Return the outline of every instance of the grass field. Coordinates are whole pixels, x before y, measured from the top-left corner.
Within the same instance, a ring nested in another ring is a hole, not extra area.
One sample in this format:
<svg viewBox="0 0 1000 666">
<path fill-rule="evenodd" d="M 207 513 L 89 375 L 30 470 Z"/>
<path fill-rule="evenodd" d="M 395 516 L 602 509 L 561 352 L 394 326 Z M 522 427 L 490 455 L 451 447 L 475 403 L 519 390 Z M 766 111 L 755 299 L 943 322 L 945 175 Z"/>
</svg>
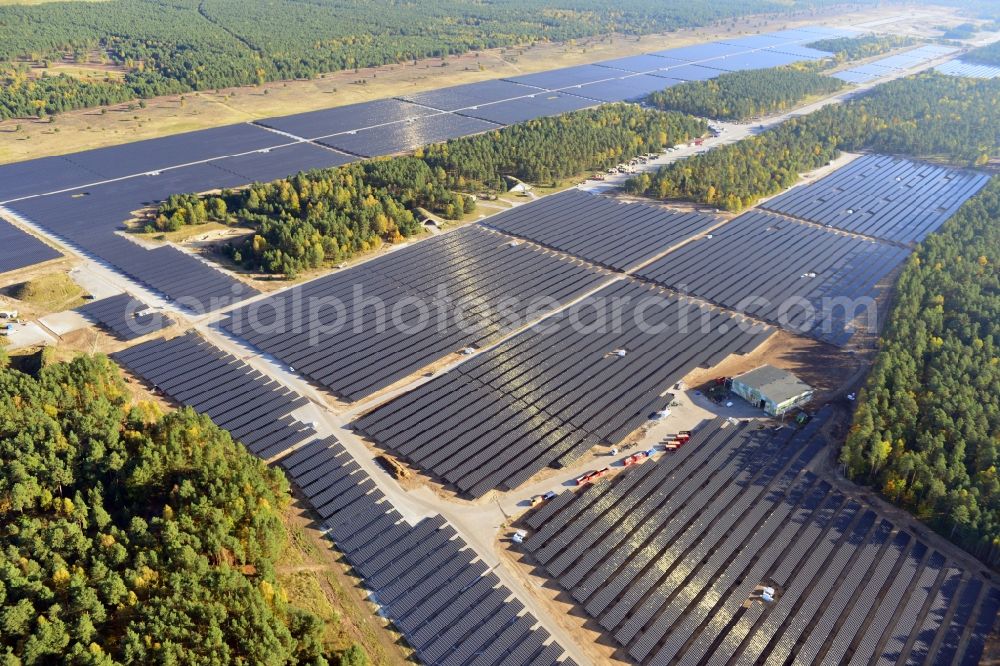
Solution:
<svg viewBox="0 0 1000 666">
<path fill-rule="evenodd" d="M 10 297 L 29 305 L 35 310 L 49 313 L 62 311 L 84 304 L 84 290 L 71 279 L 67 273 L 59 271 L 35 277 L 26 282 L 8 288 L 8 293 Z"/>
</svg>

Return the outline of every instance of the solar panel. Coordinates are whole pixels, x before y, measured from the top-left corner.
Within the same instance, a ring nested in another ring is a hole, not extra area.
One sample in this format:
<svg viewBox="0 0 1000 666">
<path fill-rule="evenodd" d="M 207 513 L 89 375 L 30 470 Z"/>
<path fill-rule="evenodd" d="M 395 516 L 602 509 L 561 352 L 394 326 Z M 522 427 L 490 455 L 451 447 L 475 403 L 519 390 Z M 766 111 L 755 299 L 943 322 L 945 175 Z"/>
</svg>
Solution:
<svg viewBox="0 0 1000 666">
<path fill-rule="evenodd" d="M 763 208 L 839 229 L 899 243 L 919 242 L 950 218 L 965 201 L 981 189 L 989 179 L 985 174 L 961 171 L 914 161 L 879 155 L 867 155 L 856 160 L 814 183 L 794 188 L 764 203 Z"/>
<path fill-rule="evenodd" d="M 461 109 L 520 97 L 538 92 L 537 88 L 526 86 L 500 79 L 461 85 L 412 94 L 400 95 L 398 99 L 445 111 L 455 111 Z"/>
<path fill-rule="evenodd" d="M 63 255 L 47 244 L 0 218 L 0 274 L 29 266 L 59 258 Z"/>
<path fill-rule="evenodd" d="M 130 340 L 161 330 L 175 323 L 162 312 L 150 312 L 148 306 L 127 294 L 120 294 L 111 297 L 91 302 L 77 308 L 78 311 L 107 329 L 119 339 Z"/>
<path fill-rule="evenodd" d="M 597 105 L 595 100 L 584 98 L 576 94 L 579 89 L 574 89 L 564 92 L 536 92 L 534 95 L 466 109 L 459 112 L 462 116 L 480 119 L 501 125 L 509 125 L 547 116 L 557 115 Z"/>
<path fill-rule="evenodd" d="M 358 130 L 353 132 L 337 134 L 319 139 L 318 143 L 350 154 L 364 157 L 390 155 L 428 144 L 496 129 L 498 125 L 478 119 L 450 113 L 440 113 Z"/>
<path fill-rule="evenodd" d="M 436 113 L 433 109 L 395 99 L 384 99 L 279 117 L 256 121 L 260 125 L 306 139 L 315 139 L 320 137 L 393 123 Z"/>
</svg>

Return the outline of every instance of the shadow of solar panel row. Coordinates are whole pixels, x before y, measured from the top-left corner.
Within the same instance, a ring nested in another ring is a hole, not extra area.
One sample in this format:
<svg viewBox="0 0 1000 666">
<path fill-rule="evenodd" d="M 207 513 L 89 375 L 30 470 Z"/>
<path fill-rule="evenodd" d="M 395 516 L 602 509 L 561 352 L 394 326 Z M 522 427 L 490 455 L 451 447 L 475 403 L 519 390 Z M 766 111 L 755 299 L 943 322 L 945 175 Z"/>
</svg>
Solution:
<svg viewBox="0 0 1000 666">
<path fill-rule="evenodd" d="M 904 244 L 918 242 L 937 229 L 954 214 L 963 203 L 981 189 L 990 180 L 986 174 L 969 172 L 881 155 L 868 155 L 857 159 L 818 181 L 792 189 L 764 203 L 761 207 L 793 217 L 859 234 Z"/>
<path fill-rule="evenodd" d="M 496 124 L 479 119 L 450 113 L 437 113 L 390 124 L 367 128 L 317 139 L 317 143 L 358 156 L 369 157 L 391 155 L 429 144 L 480 133 L 500 128 Z"/>
<path fill-rule="evenodd" d="M 149 309 L 147 305 L 125 293 L 90 302 L 75 309 L 80 313 L 109 331 L 116 337 L 122 340 L 131 340 L 163 329 L 175 323 L 163 312 L 148 312 L 141 314 Z"/>
<path fill-rule="evenodd" d="M 363 416 L 353 425 L 383 448 L 388 449 L 475 498 L 495 488 L 514 489 L 547 465 L 566 466 L 597 444 L 616 444 L 672 400 L 664 391 L 700 365 L 711 366 L 731 354 L 751 351 L 770 335 L 771 329 L 746 328 L 730 314 L 684 301 L 648 285 L 628 280 L 611 284 L 565 312 L 548 319 Z M 620 313 L 620 326 L 611 321 L 614 312 Z"/>
<path fill-rule="evenodd" d="M 718 219 L 702 214 L 671 211 L 657 206 L 638 203 L 627 203 L 573 189 L 503 212 L 486 219 L 485 225 L 612 269 L 626 271 L 653 258 L 679 243 L 719 223 Z"/>
<path fill-rule="evenodd" d="M 552 304 L 571 300 L 608 278 L 607 274 L 579 262 L 473 225 L 423 241 L 344 271 L 323 277 L 233 312 L 222 323 L 223 328 L 295 368 L 301 374 L 351 401 L 365 397 L 402 379 L 431 362 L 471 345 L 481 345 L 532 317 L 540 317 Z"/>
<path fill-rule="evenodd" d="M 397 626 L 415 650 L 420 661 L 429 664 L 559 664 L 563 650 L 556 644 L 543 645 L 551 637 L 530 613 L 521 614 L 524 608 L 442 517 L 425 518 L 414 527 L 406 523 L 341 444 L 333 437 L 311 442 L 278 462 L 309 502 L 329 530 L 329 536 L 351 564 L 385 614 Z"/>
<path fill-rule="evenodd" d="M 315 436 L 315 431 L 291 418 L 289 414 L 304 405 L 307 401 L 263 375 L 235 357 L 219 349 L 192 332 L 170 340 L 158 339 L 139 344 L 111 355 L 113 359 L 175 401 L 207 415 L 218 425 L 247 447 L 250 452 L 264 459 L 273 457 Z"/>
<path fill-rule="evenodd" d="M 951 60 L 936 67 L 937 72 L 953 76 L 986 79 L 1000 78 L 1000 66 L 997 66 L 959 60 Z"/>
<path fill-rule="evenodd" d="M 1000 592 L 866 506 L 835 489 L 806 468 L 826 446 L 820 431 L 830 412 L 825 410 L 803 429 L 766 427 L 756 422 L 730 423 L 720 418 L 702 425 L 683 448 L 599 482 L 580 492 L 566 491 L 526 517 L 524 522 L 532 531 L 523 545 L 537 563 L 622 647 L 622 658 L 644 664 L 695 664 L 823 663 L 976 663 L 997 616 Z M 775 602 L 767 603 L 759 598 L 762 586 L 776 588 Z"/>
<path fill-rule="evenodd" d="M 11 271 L 62 257 L 62 254 L 47 244 L 0 218 L 0 273 Z"/>
<path fill-rule="evenodd" d="M 847 235 L 764 212 L 751 211 L 715 230 L 708 236 L 693 240 L 636 272 L 639 276 L 745 314 L 836 345 L 845 345 L 858 328 L 869 325 L 867 307 L 881 292 L 880 282 L 909 254 L 907 249 Z"/>
</svg>

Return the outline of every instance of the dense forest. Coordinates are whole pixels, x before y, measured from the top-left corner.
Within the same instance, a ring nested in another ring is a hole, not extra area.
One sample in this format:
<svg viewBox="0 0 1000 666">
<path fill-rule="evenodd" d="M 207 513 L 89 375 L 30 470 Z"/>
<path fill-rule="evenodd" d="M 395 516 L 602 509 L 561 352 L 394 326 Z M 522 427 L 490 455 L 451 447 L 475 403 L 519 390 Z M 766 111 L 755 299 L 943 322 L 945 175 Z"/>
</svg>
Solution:
<svg viewBox="0 0 1000 666">
<path fill-rule="evenodd" d="M 876 152 L 934 158 L 961 165 L 982 164 L 1000 155 L 1000 80 L 974 80 L 931 72 L 882 84 L 870 93 L 845 104 L 832 104 L 805 116 L 793 118 L 761 134 L 663 167 L 654 174 L 639 175 L 626 183 L 629 191 L 664 199 L 688 199 L 735 211 L 750 207 L 761 198 L 776 193 L 793 184 L 801 173 L 820 167 L 836 157 L 840 150 L 872 150 Z"/>
<path fill-rule="evenodd" d="M 547 183 L 597 169 L 601 170 L 647 152 L 656 152 L 707 133 L 707 125 L 701 120 L 678 113 L 665 113 L 629 104 L 610 104 L 553 117 L 539 118 L 485 134 L 461 138 L 427 147 L 418 153 L 431 167 L 443 169 L 452 188 L 467 191 L 505 191 L 503 175 L 534 183 Z"/>
<path fill-rule="evenodd" d="M 525 44 L 538 41 L 562 41 L 614 32 L 639 35 L 707 24 L 750 14 L 787 14 L 839 4 L 834 0 L 718 0 L 709 4 L 694 0 L 625 0 L 611 4 L 598 0 L 513 0 L 474 4 L 459 0 L 433 0 L 417 3 L 373 3 L 362 0 L 279 0 L 247 3 L 242 0 L 110 0 L 99 3 L 54 2 L 35 5 L 0 5 L 0 69 L 16 62 L 65 59 L 84 62 L 96 59 L 123 67 L 125 80 L 108 82 L 115 98 L 138 97 L 310 77 L 326 72 L 404 62 L 427 57 L 443 57 L 472 50 Z M 83 81 L 63 84 L 63 100 L 52 103 L 47 112 L 99 103 L 100 94 Z M 6 115 L 36 115 L 36 98 L 20 104 L 15 97 L 1 107 Z"/>
<path fill-rule="evenodd" d="M 837 38 L 821 40 L 807 44 L 806 46 L 823 51 L 834 53 L 837 60 L 843 62 L 863 59 L 883 54 L 916 43 L 912 37 L 897 35 L 880 35 L 870 34 L 851 38 Z"/>
<path fill-rule="evenodd" d="M 850 475 L 858 481 L 875 484 L 885 496 L 911 510 L 993 566 L 1000 563 L 1000 402 L 1000 248 L 1000 179 L 995 178 L 936 233 L 926 239 L 904 269 L 896 290 L 896 299 L 882 339 L 879 354 L 865 389 L 861 392 L 853 427 L 840 457 Z"/>
<path fill-rule="evenodd" d="M 419 208 L 447 219 L 457 219 L 475 210 L 475 198 L 457 192 L 504 192 L 504 175 L 542 183 L 610 165 L 705 134 L 708 125 L 693 117 L 625 104 L 613 104 L 557 116 L 529 121 L 492 132 L 427 146 L 412 156 L 369 160 L 331 169 L 318 170 L 216 196 L 174 195 L 162 203 L 146 231 L 173 231 L 185 225 L 213 221 L 251 226 L 255 232 L 250 238 L 227 247 L 231 259 L 249 269 L 294 277 L 302 271 L 345 260 L 355 254 L 398 241 L 421 230 Z"/>
<path fill-rule="evenodd" d="M 227 249 L 235 262 L 254 270 L 293 277 L 304 270 L 345 259 L 356 253 L 377 248 L 384 242 L 398 242 L 422 229 L 415 213 L 418 206 L 453 220 L 474 209 L 475 200 L 445 188 L 445 173 L 433 170 L 422 160 L 411 157 L 398 157 L 360 162 L 331 169 L 318 170 L 263 184 L 255 184 L 245 190 L 201 198 L 194 195 L 173 196 L 161 205 L 155 224 L 169 229 L 182 224 L 195 224 L 211 220 L 249 225 L 256 231 L 251 237 Z"/>
<path fill-rule="evenodd" d="M 965 60 L 987 64 L 1000 66 L 1000 42 L 993 43 L 970 51 L 961 58 Z"/>
<path fill-rule="evenodd" d="M 290 605 L 275 579 L 273 563 L 286 538 L 279 512 L 290 500 L 285 476 L 254 458 L 206 418 L 184 409 L 164 416 L 151 404 L 132 405 L 117 368 L 103 355 L 46 366 L 35 377 L 0 367 L 0 662 L 7 664 L 295 664 L 360 663 L 356 645 L 347 659 L 322 654 L 319 619 Z"/>
<path fill-rule="evenodd" d="M 686 82 L 651 94 L 645 102 L 659 109 L 677 111 L 699 116 L 725 120 L 743 120 L 784 111 L 810 97 L 818 95 L 829 95 L 844 87 L 844 83 L 838 79 L 790 67 L 780 67 L 768 69 L 732 72 L 711 80 Z"/>
</svg>

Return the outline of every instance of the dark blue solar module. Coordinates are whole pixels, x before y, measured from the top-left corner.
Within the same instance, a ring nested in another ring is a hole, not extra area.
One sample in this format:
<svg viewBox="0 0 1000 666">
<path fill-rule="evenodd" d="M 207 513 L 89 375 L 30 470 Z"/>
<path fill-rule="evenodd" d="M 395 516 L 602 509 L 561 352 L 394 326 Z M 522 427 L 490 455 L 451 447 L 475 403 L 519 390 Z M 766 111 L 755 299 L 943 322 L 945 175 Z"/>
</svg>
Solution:
<svg viewBox="0 0 1000 666">
<path fill-rule="evenodd" d="M 803 26 L 797 30 L 818 35 L 815 40 L 838 38 L 850 38 L 860 36 L 862 32 L 854 29 L 846 28 L 839 28 L 823 26 Z"/>
<path fill-rule="evenodd" d="M 891 70 L 867 64 L 854 67 L 849 70 L 845 70 L 833 73 L 830 76 L 840 79 L 849 83 L 866 83 L 889 75 Z"/>
<path fill-rule="evenodd" d="M 60 253 L 46 244 L 5 221 L 0 218 L 0 273 L 6 272 L 61 257 Z"/>
<path fill-rule="evenodd" d="M 213 160 L 210 164 L 240 177 L 244 183 L 272 181 L 302 171 L 340 166 L 357 159 L 343 153 L 308 143 L 299 143 L 244 155 Z"/>
<path fill-rule="evenodd" d="M 710 42 L 653 52 L 652 55 L 662 56 L 671 59 L 689 62 L 696 62 L 744 52 L 751 50 L 746 47 L 730 45 L 717 42 Z"/>
<path fill-rule="evenodd" d="M 748 35 L 720 40 L 720 42 L 729 45 L 742 47 L 746 49 L 760 49 L 777 46 L 793 42 L 798 40 L 790 38 L 779 33 L 766 33 L 758 35 Z"/>
<path fill-rule="evenodd" d="M 778 46 L 765 50 L 793 55 L 800 59 L 809 60 L 821 60 L 827 58 L 833 57 L 833 53 L 815 49 L 797 44 L 787 44 Z"/>
<path fill-rule="evenodd" d="M 390 155 L 428 144 L 497 129 L 498 125 L 476 118 L 447 113 L 441 113 L 436 115 L 360 130 L 354 133 L 339 134 L 321 139 L 319 143 L 345 152 L 364 157 Z"/>
<path fill-rule="evenodd" d="M 739 54 L 701 62 L 701 66 L 726 71 L 743 71 L 769 68 L 787 65 L 801 60 L 795 56 L 774 51 L 762 50 L 743 54 Z M 671 73 L 667 70 L 667 74 Z"/>
<path fill-rule="evenodd" d="M 122 178 L 127 176 L 161 170 L 174 166 L 193 163 L 227 155 L 235 155 L 289 143 L 289 139 L 259 127 L 248 124 L 239 124 L 192 132 L 67 155 L 66 159 L 89 171 L 100 174 L 106 179 Z"/>
<path fill-rule="evenodd" d="M 506 80 L 549 90 L 555 90 L 614 77 L 608 72 L 608 68 L 589 64 L 584 65 L 507 78 Z"/>
<path fill-rule="evenodd" d="M 540 92 L 533 97 L 516 99 L 482 106 L 475 109 L 463 110 L 461 114 L 504 125 L 508 125 L 541 117 L 555 115 L 594 106 L 594 100 L 579 97 L 581 88 L 573 88 L 566 92 Z"/>
<path fill-rule="evenodd" d="M 721 75 L 723 71 L 705 66 L 688 64 L 672 67 L 668 69 L 649 74 L 653 76 L 684 81 L 701 81 L 713 79 Z"/>
<path fill-rule="evenodd" d="M 233 187 L 244 184 L 245 178 L 206 163 L 162 172 L 159 176 L 141 176 L 110 182 L 80 190 L 27 199 L 8 205 L 11 210 L 86 253 L 104 261 L 126 274 L 173 299 L 194 299 L 198 302 L 185 302 L 194 309 L 214 309 L 256 293 L 253 289 L 194 257 L 169 246 L 148 250 L 117 234 L 125 221 L 133 217 L 133 212 L 155 204 L 172 194 L 202 191 L 213 188 Z"/>
<path fill-rule="evenodd" d="M 104 179 L 101 175 L 87 170 L 62 157 L 46 157 L 38 159 L 0 166 L 0 202 L 33 195 L 65 189 L 88 183 L 96 182 Z"/>
<path fill-rule="evenodd" d="M 764 203 L 761 207 L 812 222 L 864 235 L 901 243 L 918 242 L 942 225 L 970 197 L 980 190 L 989 179 L 985 174 L 963 171 L 881 155 L 867 155 L 815 182 L 794 188 Z"/>
<path fill-rule="evenodd" d="M 637 73 L 642 73 L 662 69 L 674 65 L 685 64 L 686 61 L 678 60 L 652 55 L 639 55 L 594 63 L 596 65 L 613 69 Z"/>
<path fill-rule="evenodd" d="M 565 91 L 571 94 L 603 102 L 611 102 L 628 101 L 640 99 L 650 94 L 673 86 L 682 83 L 680 80 L 656 77 L 643 74 L 639 74 L 624 78 L 587 84 Z"/>
<path fill-rule="evenodd" d="M 370 127 L 435 113 L 432 109 L 394 99 L 384 99 L 257 121 L 258 124 L 307 139 L 313 139 L 338 133 Z"/>
<path fill-rule="evenodd" d="M 472 106 L 496 102 L 532 94 L 538 92 L 536 88 L 515 83 L 501 79 L 461 85 L 418 93 L 400 95 L 399 99 L 446 111 L 453 111 Z"/>
<path fill-rule="evenodd" d="M 967 62 L 960 60 L 952 60 L 937 66 L 936 70 L 942 74 L 972 78 L 991 79 L 1000 77 L 1000 67 L 971 62 Z"/>
</svg>

